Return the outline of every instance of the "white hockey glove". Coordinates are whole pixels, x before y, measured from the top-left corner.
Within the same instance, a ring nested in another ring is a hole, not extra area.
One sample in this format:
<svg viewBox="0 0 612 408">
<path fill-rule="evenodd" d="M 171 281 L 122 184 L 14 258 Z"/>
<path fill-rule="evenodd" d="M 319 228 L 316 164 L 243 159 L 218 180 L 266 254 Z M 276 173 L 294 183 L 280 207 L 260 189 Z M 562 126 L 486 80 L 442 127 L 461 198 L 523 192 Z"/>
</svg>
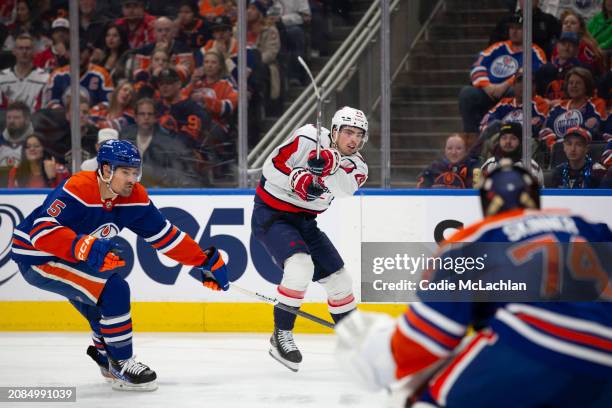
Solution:
<svg viewBox="0 0 612 408">
<path fill-rule="evenodd" d="M 337 335 L 336 354 L 342 368 L 361 385 L 372 391 L 376 391 L 389 386 L 395 381 L 396 364 L 391 349 L 391 338 L 395 330 L 396 322 L 391 316 L 380 313 L 369 313 L 356 310 L 350 314 L 334 327 Z"/>
</svg>

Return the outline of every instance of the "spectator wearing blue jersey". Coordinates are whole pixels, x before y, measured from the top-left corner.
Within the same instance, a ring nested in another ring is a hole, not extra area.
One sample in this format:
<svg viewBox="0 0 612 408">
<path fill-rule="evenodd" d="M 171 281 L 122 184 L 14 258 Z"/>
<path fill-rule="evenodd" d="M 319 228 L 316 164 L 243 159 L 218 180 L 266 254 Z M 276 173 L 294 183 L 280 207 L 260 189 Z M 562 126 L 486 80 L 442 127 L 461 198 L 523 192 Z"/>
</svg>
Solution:
<svg viewBox="0 0 612 408">
<path fill-rule="evenodd" d="M 488 135 L 494 133 L 493 130 L 497 130 L 502 123 L 513 122 L 523 123 L 523 91 L 522 93 L 523 80 L 522 71 L 515 75 L 514 83 L 512 87 L 514 96 L 502 98 L 483 118 L 480 125 L 480 133 L 487 131 Z M 545 121 L 549 111 L 549 105 L 548 101 L 539 95 L 533 93 L 531 102 L 532 108 L 532 135 L 537 135 Z M 493 127 L 493 129 L 488 128 Z"/>
<path fill-rule="evenodd" d="M 564 137 L 569 128 L 580 127 L 587 129 L 594 140 L 601 141 L 602 137 L 603 126 L 607 117 L 605 102 L 595 94 L 595 81 L 590 71 L 585 68 L 575 67 L 567 72 L 564 80 L 563 91 L 569 97 L 550 110 L 544 126 L 539 134 L 540 141 L 551 149 L 553 145 Z"/>
<path fill-rule="evenodd" d="M 417 184 L 417 188 L 472 188 L 474 184 L 475 179 L 474 169 L 478 169 L 478 161 L 469 155 L 465 139 L 460 134 L 454 133 L 447 137 L 442 156 L 429 165 L 418 177 Z"/>
<path fill-rule="evenodd" d="M 104 68 L 90 62 L 92 51 L 91 45 L 82 40 L 79 45 L 80 49 L 79 67 L 80 77 L 80 85 L 88 91 L 91 106 L 103 102 L 107 102 L 109 95 L 113 90 L 113 83 L 109 72 Z M 45 96 L 47 108 L 59 108 L 63 106 L 61 98 L 66 90 L 70 85 L 70 64 L 54 69 L 49 78 L 47 94 Z"/>
<path fill-rule="evenodd" d="M 463 122 L 463 131 L 469 133 L 477 133 L 479 123 L 488 110 L 492 107 L 504 96 L 509 96 L 509 90 L 514 80 L 514 76 L 523 64 L 523 56 L 522 41 L 523 33 L 521 16 L 517 14 L 508 26 L 509 40 L 495 43 L 479 53 L 478 58 L 472 67 L 471 74 L 472 85 L 463 87 L 459 95 L 459 107 Z M 532 47 L 532 69 L 534 73 L 546 62 L 546 56 L 543 50 L 535 44 Z"/>
</svg>

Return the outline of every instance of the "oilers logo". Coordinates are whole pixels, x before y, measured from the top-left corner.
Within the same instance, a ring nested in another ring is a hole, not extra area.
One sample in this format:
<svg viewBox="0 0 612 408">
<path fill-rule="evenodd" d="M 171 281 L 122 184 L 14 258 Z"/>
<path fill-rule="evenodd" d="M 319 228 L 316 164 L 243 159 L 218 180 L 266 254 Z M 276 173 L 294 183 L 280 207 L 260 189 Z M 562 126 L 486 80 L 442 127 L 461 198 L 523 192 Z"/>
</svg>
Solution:
<svg viewBox="0 0 612 408">
<path fill-rule="evenodd" d="M 14 227 L 23 221 L 24 217 L 20 210 L 16 207 L 6 204 L 0 204 L 0 285 L 2 285 L 13 277 L 17 273 L 15 264 L 13 264 L 13 268 L 9 267 L 5 267 L 8 262 L 11 258 L 11 250 L 12 236 Z"/>
<path fill-rule="evenodd" d="M 503 118 L 502 123 L 506 123 L 510 122 L 523 124 L 523 114 L 522 109 L 515 109 L 510 112 Z"/>
<path fill-rule="evenodd" d="M 108 239 L 112 238 L 118 235 L 119 231 L 120 232 L 118 227 L 113 223 L 106 223 L 108 224 L 104 224 L 89 235 L 91 235 L 97 238 L 101 238 Z"/>
<path fill-rule="evenodd" d="M 215 90 L 211 88 L 203 88 L 198 90 L 198 92 L 202 94 L 202 96 L 206 97 L 207 98 L 216 98 L 217 96 Z"/>
<path fill-rule="evenodd" d="M 97 91 L 100 87 L 100 79 L 96 77 L 92 77 L 89 82 L 89 87 L 88 85 L 89 90 L 93 91 Z"/>
<path fill-rule="evenodd" d="M 571 128 L 581 126 L 583 122 L 583 117 L 581 112 L 577 110 L 572 109 L 560 115 L 555 119 L 554 124 L 554 128 L 555 134 L 560 135 L 565 135 L 566 131 Z"/>
<path fill-rule="evenodd" d="M 490 70 L 492 76 L 499 78 L 507 78 L 516 73 L 519 67 L 519 62 L 513 57 L 508 55 L 504 55 L 495 59 L 492 64 Z"/>
</svg>

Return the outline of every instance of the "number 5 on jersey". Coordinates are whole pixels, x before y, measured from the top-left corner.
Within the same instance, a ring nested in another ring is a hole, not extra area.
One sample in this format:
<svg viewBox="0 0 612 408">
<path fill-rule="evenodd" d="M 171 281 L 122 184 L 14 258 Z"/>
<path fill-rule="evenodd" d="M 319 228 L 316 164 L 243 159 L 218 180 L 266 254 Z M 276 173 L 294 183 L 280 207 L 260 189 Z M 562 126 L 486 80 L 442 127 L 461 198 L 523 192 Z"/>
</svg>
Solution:
<svg viewBox="0 0 612 408">
<path fill-rule="evenodd" d="M 62 200 L 56 199 L 50 206 L 47 210 L 47 212 L 50 216 L 55 217 L 59 216 L 61 212 L 66 206 L 66 204 L 61 201 Z"/>
</svg>

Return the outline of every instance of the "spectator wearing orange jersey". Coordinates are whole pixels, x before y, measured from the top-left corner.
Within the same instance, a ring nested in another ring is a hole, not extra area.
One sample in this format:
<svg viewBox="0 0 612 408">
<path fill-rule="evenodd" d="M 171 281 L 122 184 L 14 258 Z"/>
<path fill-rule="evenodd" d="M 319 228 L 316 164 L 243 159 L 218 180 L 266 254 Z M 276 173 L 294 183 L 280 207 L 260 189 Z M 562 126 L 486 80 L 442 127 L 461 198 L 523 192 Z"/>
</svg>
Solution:
<svg viewBox="0 0 612 408">
<path fill-rule="evenodd" d="M 147 69 L 151 62 L 152 53 L 156 49 L 163 48 L 167 50 L 169 54 L 171 63 L 183 82 L 187 82 L 195 68 L 195 64 L 192 51 L 187 44 L 175 39 L 176 33 L 176 23 L 167 17 L 159 17 L 154 24 L 156 42 L 147 45 L 139 49 L 134 57 L 134 76 L 141 70 Z"/>
<path fill-rule="evenodd" d="M 221 0 L 200 0 L 199 9 L 200 15 L 205 17 L 211 19 L 217 16 L 225 14 L 225 1 Z"/>
<path fill-rule="evenodd" d="M 148 67 L 135 73 L 134 78 L 134 87 L 139 97 L 148 97 L 153 98 L 158 91 L 157 76 L 161 71 L 170 67 L 170 57 L 168 51 L 164 48 L 156 48 L 151 55 L 151 63 Z"/>
<path fill-rule="evenodd" d="M 192 99 L 204 107 L 211 115 L 213 120 L 227 133 L 231 125 L 230 121 L 237 107 L 238 99 L 238 93 L 233 82 L 227 75 L 227 69 L 225 62 L 221 53 L 214 49 L 207 52 L 204 58 L 204 64 L 194 75 L 194 81 L 189 88 Z"/>
<path fill-rule="evenodd" d="M 212 21 L 211 28 L 213 39 L 210 40 L 201 48 L 196 56 L 196 65 L 200 66 L 204 56 L 207 51 L 214 48 L 223 54 L 226 62 L 229 73 L 233 70 L 236 64 L 231 60 L 236 57 L 238 52 L 238 42 L 233 36 L 231 20 L 226 16 L 222 15 L 214 18 Z"/>
</svg>

